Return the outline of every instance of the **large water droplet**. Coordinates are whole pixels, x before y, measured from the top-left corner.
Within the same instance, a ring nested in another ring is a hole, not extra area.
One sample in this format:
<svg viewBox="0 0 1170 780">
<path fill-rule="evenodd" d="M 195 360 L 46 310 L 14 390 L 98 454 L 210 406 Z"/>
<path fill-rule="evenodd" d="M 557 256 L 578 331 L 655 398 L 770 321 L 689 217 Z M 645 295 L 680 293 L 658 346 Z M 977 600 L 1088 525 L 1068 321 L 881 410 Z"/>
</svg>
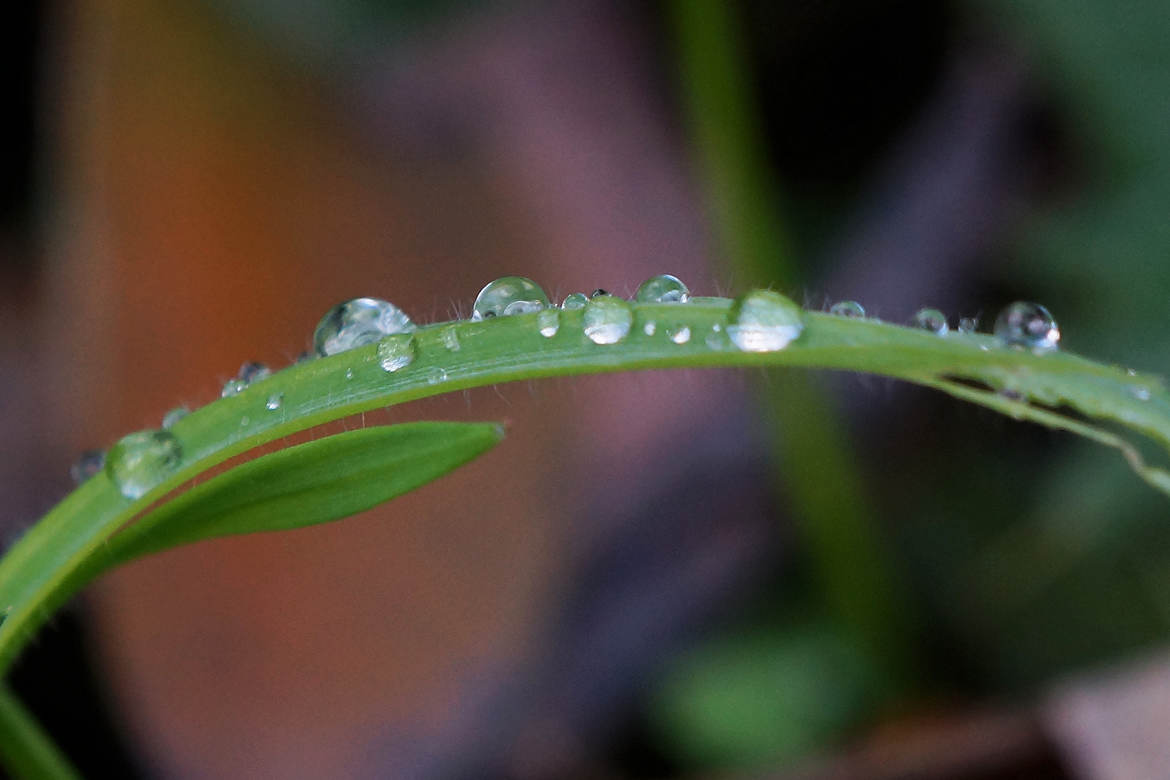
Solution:
<svg viewBox="0 0 1170 780">
<path fill-rule="evenodd" d="M 584 310 L 583 319 L 585 335 L 596 344 L 605 345 L 618 343 L 629 334 L 633 321 L 633 309 L 627 301 L 605 294 L 590 299 Z"/>
<path fill-rule="evenodd" d="M 667 336 L 673 343 L 681 345 L 689 342 L 691 337 L 691 329 L 686 325 L 676 325 L 667 328 L 666 331 Z"/>
<path fill-rule="evenodd" d="M 178 440 L 170 431 L 155 430 L 131 433 L 119 440 L 109 451 L 104 467 L 107 474 L 125 497 L 131 499 L 140 498 L 165 480 L 175 469 L 181 460 L 182 450 Z"/>
<path fill-rule="evenodd" d="M 283 406 L 284 393 L 281 392 L 270 394 L 265 403 L 266 409 L 270 411 L 277 411 Z"/>
<path fill-rule="evenodd" d="M 560 326 L 560 320 L 559 311 L 553 307 L 547 309 L 543 309 L 538 313 L 537 322 L 540 334 L 546 338 L 553 338 L 557 333 Z"/>
<path fill-rule="evenodd" d="M 161 427 L 168 430 L 174 426 L 178 421 L 186 417 L 191 411 L 185 406 L 180 406 L 172 409 L 165 414 L 161 422 Z"/>
<path fill-rule="evenodd" d="M 548 307 L 549 302 L 542 288 L 531 279 L 517 276 L 501 277 L 488 283 L 479 293 L 473 306 L 472 320 L 482 320 L 487 318 L 532 313 Z"/>
<path fill-rule="evenodd" d="M 1036 352 L 1043 352 L 1057 349 L 1061 335 L 1056 323 L 1050 312 L 1040 304 L 1028 302 L 1014 302 L 1003 309 L 997 318 L 994 327 L 994 335 L 1006 345 L 1030 348 Z"/>
<path fill-rule="evenodd" d="M 71 467 L 70 471 L 73 481 L 77 484 L 81 484 L 101 471 L 104 465 L 106 454 L 103 450 L 94 449 L 83 451 Z"/>
<path fill-rule="evenodd" d="M 754 290 L 736 299 L 731 308 L 727 334 L 733 344 L 741 350 L 751 352 L 769 352 L 782 349 L 799 336 L 803 329 L 803 312 L 797 304 L 779 293 L 767 290 Z"/>
<path fill-rule="evenodd" d="M 850 300 L 843 300 L 832 305 L 829 311 L 831 315 L 849 318 L 864 318 L 866 315 L 864 308 L 860 303 Z"/>
<path fill-rule="evenodd" d="M 334 355 L 357 347 L 373 343 L 388 335 L 413 331 L 415 326 L 404 312 L 389 302 L 372 298 L 358 298 L 336 305 L 322 319 L 314 332 L 314 348 L 320 356 Z"/>
<path fill-rule="evenodd" d="M 589 300 L 589 296 L 581 292 L 568 294 L 561 305 L 562 310 L 570 310 L 583 309 Z"/>
<path fill-rule="evenodd" d="M 649 278 L 640 285 L 635 295 L 635 301 L 646 303 L 686 303 L 690 297 L 690 292 L 686 285 L 678 278 L 669 274 L 663 274 Z"/>
<path fill-rule="evenodd" d="M 413 334 L 403 333 L 386 337 L 378 343 L 377 356 L 380 365 L 384 371 L 392 373 L 402 369 L 414 362 L 417 350 Z"/>
<path fill-rule="evenodd" d="M 942 336 L 947 335 L 949 328 L 947 321 L 946 315 L 937 309 L 931 308 L 923 308 L 916 313 L 912 320 L 912 324 L 916 327 L 930 331 L 937 335 Z"/>
</svg>

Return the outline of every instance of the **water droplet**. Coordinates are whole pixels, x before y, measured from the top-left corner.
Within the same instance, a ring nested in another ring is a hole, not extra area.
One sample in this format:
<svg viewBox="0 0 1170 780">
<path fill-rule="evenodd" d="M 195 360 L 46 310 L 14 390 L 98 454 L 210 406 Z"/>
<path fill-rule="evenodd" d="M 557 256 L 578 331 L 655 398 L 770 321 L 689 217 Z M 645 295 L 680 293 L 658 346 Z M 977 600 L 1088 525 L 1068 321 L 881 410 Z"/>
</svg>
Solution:
<svg viewBox="0 0 1170 780">
<path fill-rule="evenodd" d="M 597 288 L 590 294 L 589 298 L 596 298 L 609 295 L 608 291 L 601 288 Z"/>
<path fill-rule="evenodd" d="M 572 310 L 584 308 L 590 297 L 583 293 L 578 292 L 567 295 L 561 306 L 562 310 Z"/>
<path fill-rule="evenodd" d="M 248 387 L 247 382 L 237 378 L 233 378 L 226 381 L 221 391 L 221 397 L 226 398 L 236 396 Z"/>
<path fill-rule="evenodd" d="M 345 374 L 346 380 L 352 380 L 355 374 L 353 368 L 347 368 Z"/>
<path fill-rule="evenodd" d="M 249 385 L 267 378 L 271 375 L 271 371 L 265 364 L 257 362 L 251 361 L 243 364 L 237 374 L 237 378 Z"/>
<path fill-rule="evenodd" d="M 267 400 L 265 406 L 267 410 L 272 411 L 278 410 L 283 406 L 284 393 L 281 392 L 270 394 Z"/>
<path fill-rule="evenodd" d="M 864 308 L 860 303 L 850 300 L 843 300 L 832 305 L 829 311 L 831 315 L 849 318 L 864 318 L 866 315 Z"/>
<path fill-rule="evenodd" d="M 652 336 L 656 333 L 657 327 L 656 323 L 653 321 L 649 321 L 644 324 L 643 329 L 644 334 L 648 336 Z"/>
<path fill-rule="evenodd" d="M 668 337 L 673 343 L 681 345 L 689 342 L 691 337 L 691 331 L 688 325 L 677 325 L 666 328 L 666 333 Z"/>
<path fill-rule="evenodd" d="M 443 329 L 440 336 L 443 346 L 449 351 L 455 352 L 460 350 L 461 346 L 456 327 L 452 325 Z"/>
<path fill-rule="evenodd" d="M 250 424 L 250 419 L 247 415 L 241 417 L 240 426 L 245 427 Z"/>
<path fill-rule="evenodd" d="M 477 321 L 492 317 L 525 314 L 535 312 L 547 307 L 549 302 L 542 288 L 531 279 L 517 276 L 510 276 L 500 278 L 488 283 L 479 293 L 473 306 L 472 320 Z"/>
<path fill-rule="evenodd" d="M 549 308 L 540 310 L 537 319 L 538 327 L 541 335 L 546 338 L 551 338 L 556 335 L 559 329 L 560 323 L 559 311 L 554 308 Z"/>
<path fill-rule="evenodd" d="M 372 298 L 357 298 L 339 304 L 331 309 L 321 320 L 314 333 L 314 348 L 318 355 L 325 356 L 337 354 L 361 346 L 373 343 L 388 335 L 413 331 L 415 326 L 404 312 L 389 302 Z"/>
<path fill-rule="evenodd" d="M 663 274 L 649 278 L 640 285 L 635 295 L 635 301 L 645 303 L 686 303 L 690 297 L 690 292 L 686 285 L 678 278 L 669 274 Z"/>
<path fill-rule="evenodd" d="M 100 472 L 103 468 L 106 456 L 105 452 L 97 449 L 83 451 L 79 456 L 70 469 L 71 477 L 76 484 L 80 484 Z"/>
<path fill-rule="evenodd" d="M 1044 352 L 1058 349 L 1061 334 L 1054 319 L 1046 308 L 1038 304 L 1029 302 L 1014 302 L 1003 309 L 997 318 L 994 327 L 994 335 L 1006 345 L 1030 348 L 1035 352 Z"/>
<path fill-rule="evenodd" d="M 428 384 L 435 385 L 447 381 L 448 377 L 448 372 L 440 367 L 433 367 L 428 370 L 426 377 Z"/>
<path fill-rule="evenodd" d="M 380 365 L 385 372 L 395 372 L 409 365 L 414 361 L 417 351 L 413 334 L 403 333 L 386 337 L 378 343 L 377 356 Z"/>
<path fill-rule="evenodd" d="M 180 420 L 187 416 L 191 411 L 185 406 L 179 406 L 172 409 L 165 414 L 161 422 L 161 428 L 168 430 L 171 428 Z"/>
<path fill-rule="evenodd" d="M 767 290 L 755 290 L 737 298 L 731 308 L 727 334 L 733 344 L 741 350 L 751 352 L 769 352 L 782 349 L 799 336 L 803 329 L 803 312 L 797 304 L 779 293 Z"/>
<path fill-rule="evenodd" d="M 959 323 L 957 329 L 959 333 L 967 335 L 975 334 L 977 331 L 977 318 L 971 317 L 964 317 L 959 320 Z"/>
<path fill-rule="evenodd" d="M 629 334 L 633 321 L 633 309 L 627 301 L 605 294 L 590 299 L 584 310 L 583 318 L 585 335 L 596 344 L 605 345 L 618 343 Z"/>
<path fill-rule="evenodd" d="M 165 480 L 177 468 L 182 456 L 182 449 L 178 439 L 170 431 L 158 430 L 130 433 L 117 442 L 111 449 L 105 461 L 104 467 L 107 474 L 117 487 L 122 495 L 130 499 L 140 498 Z"/>
<path fill-rule="evenodd" d="M 916 327 L 930 331 L 939 336 L 947 335 L 949 328 L 947 321 L 946 315 L 937 309 L 931 308 L 923 308 L 916 313 L 912 320 L 912 324 Z"/>
</svg>

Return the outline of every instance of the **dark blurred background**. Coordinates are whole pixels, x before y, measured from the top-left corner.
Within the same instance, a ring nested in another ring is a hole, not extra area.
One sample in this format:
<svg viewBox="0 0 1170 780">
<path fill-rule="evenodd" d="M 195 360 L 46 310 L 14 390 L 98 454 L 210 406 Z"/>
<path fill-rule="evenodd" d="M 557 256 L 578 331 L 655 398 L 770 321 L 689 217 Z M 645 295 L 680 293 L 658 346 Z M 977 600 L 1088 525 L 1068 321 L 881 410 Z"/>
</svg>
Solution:
<svg viewBox="0 0 1170 780">
<path fill-rule="evenodd" d="M 287 365 L 329 305 L 362 294 L 391 299 L 422 323 L 467 314 L 478 288 L 497 275 L 526 274 L 557 296 L 602 287 L 627 296 L 652 273 L 677 273 L 699 294 L 731 294 L 769 284 L 816 308 L 849 297 L 894 322 L 929 304 L 989 327 L 999 306 L 1019 298 L 1044 302 L 1060 321 L 1067 350 L 1165 375 L 1170 284 L 1170 14 L 1161 0 L 752 1 L 447 3 L 377 0 L 85 0 L 17 5 L 4 28 L 8 140 L 0 147 L 0 482 L 6 543 L 66 493 L 75 454 L 157 422 L 169 407 L 207 403 L 245 359 Z M 421 418 L 508 419 L 509 439 L 494 452 L 443 481 L 338 525 L 200 544 L 136 563 L 101 580 L 48 627 L 14 670 L 13 685 L 87 775 L 162 777 L 665 778 L 1170 778 L 1170 532 L 1166 505 L 1113 452 L 885 380 L 853 376 L 684 371 L 547 381 L 459 394 L 353 420 L 347 426 Z"/>
</svg>

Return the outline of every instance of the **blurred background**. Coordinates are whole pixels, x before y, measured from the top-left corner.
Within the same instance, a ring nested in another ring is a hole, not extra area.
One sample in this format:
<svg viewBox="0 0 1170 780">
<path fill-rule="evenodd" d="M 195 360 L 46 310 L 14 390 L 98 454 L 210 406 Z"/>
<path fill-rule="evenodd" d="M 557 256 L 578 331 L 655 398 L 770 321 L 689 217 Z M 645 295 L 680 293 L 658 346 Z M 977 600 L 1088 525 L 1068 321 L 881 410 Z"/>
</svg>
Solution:
<svg viewBox="0 0 1170 780">
<path fill-rule="evenodd" d="M 67 492 L 76 453 L 157 423 L 169 407 L 208 403 L 244 360 L 287 365 L 330 305 L 363 294 L 392 300 L 420 323 L 467 315 L 478 288 L 500 274 L 530 275 L 555 296 L 602 287 L 627 296 L 649 275 L 669 271 L 708 296 L 770 285 L 817 309 L 847 297 L 894 322 L 929 304 L 989 327 L 999 307 L 1016 298 L 1044 302 L 1060 321 L 1067 350 L 1157 373 L 1169 372 L 1170 218 L 1170 16 L 1161 0 L 908 0 L 449 3 L 407 0 L 85 0 L 16 5 L 4 25 L 8 140 L 0 148 L 0 481 L 4 541 L 9 543 Z M 672 778 L 1146 778 L 1170 776 L 1170 531 L 1166 504 L 1110 451 L 885 380 L 847 375 L 684 371 L 544 381 L 454 395 L 374 414 L 331 428 L 423 418 L 508 420 L 505 444 L 454 475 L 369 513 L 321 528 L 203 543 L 144 560 L 103 578 L 49 626 L 16 667 L 12 684 L 87 775 L 134 777 Z"/>
</svg>

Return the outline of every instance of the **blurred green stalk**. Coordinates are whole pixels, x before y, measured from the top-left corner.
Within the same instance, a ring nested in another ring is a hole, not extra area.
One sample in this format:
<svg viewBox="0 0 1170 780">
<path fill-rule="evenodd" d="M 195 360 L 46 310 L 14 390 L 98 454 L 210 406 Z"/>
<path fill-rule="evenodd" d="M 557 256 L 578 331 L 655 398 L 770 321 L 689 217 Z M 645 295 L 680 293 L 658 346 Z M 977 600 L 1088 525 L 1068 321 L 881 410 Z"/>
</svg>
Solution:
<svg viewBox="0 0 1170 780">
<path fill-rule="evenodd" d="M 792 512 L 828 611 L 874 658 L 891 683 L 889 693 L 895 695 L 914 682 L 916 653 L 909 599 L 899 583 L 887 547 L 869 511 L 847 436 L 826 399 L 819 394 L 807 375 L 794 372 L 773 372 L 768 391 L 762 395 L 774 453 L 789 493 Z M 714 0 L 673 0 L 667 10 L 675 38 L 683 98 L 717 236 L 739 288 L 799 283 L 778 193 L 772 181 L 747 69 L 741 55 L 741 34 L 733 5 Z"/>
</svg>

